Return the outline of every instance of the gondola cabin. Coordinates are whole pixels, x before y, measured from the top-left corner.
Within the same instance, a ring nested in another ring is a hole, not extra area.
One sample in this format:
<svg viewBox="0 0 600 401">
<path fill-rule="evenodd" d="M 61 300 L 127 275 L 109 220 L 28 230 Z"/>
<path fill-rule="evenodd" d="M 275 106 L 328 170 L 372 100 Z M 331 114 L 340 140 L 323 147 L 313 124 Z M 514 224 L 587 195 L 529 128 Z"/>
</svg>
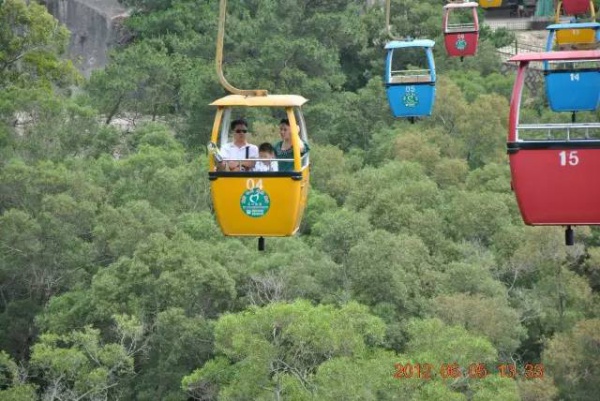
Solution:
<svg viewBox="0 0 600 401">
<path fill-rule="evenodd" d="M 519 63 L 510 103 L 509 126 L 507 145 L 511 171 L 512 185 L 524 223 L 531 225 L 600 225 L 600 185 L 598 185 L 598 173 L 600 169 L 600 125 L 595 117 L 589 118 L 592 122 L 562 123 L 521 123 L 520 118 L 520 109 L 527 68 L 531 62 L 570 62 L 600 61 L 600 50 L 589 51 L 566 51 L 518 54 L 508 61 Z"/>
<path fill-rule="evenodd" d="M 216 218 L 224 235 L 231 236 L 248 236 L 259 237 L 290 236 L 297 232 L 306 206 L 309 182 L 309 151 L 301 156 L 300 147 L 301 140 L 308 146 L 306 125 L 300 107 L 308 100 L 298 95 L 278 95 L 256 96 L 228 95 L 211 103 L 217 110 L 211 136 L 211 147 L 223 149 L 227 143 L 232 141 L 231 122 L 234 116 L 242 116 L 266 110 L 268 116 L 266 122 L 278 124 L 279 120 L 273 117 L 273 111 L 283 111 L 279 116 L 285 115 L 289 122 L 293 147 L 293 158 L 281 159 L 258 160 L 271 166 L 273 161 L 278 163 L 279 168 L 267 169 L 267 171 L 254 171 L 256 168 L 246 168 L 247 171 L 228 171 L 231 164 L 242 163 L 245 159 L 226 159 L 219 163 L 220 157 L 209 157 L 209 176 L 212 200 Z M 279 139 L 277 134 L 273 134 L 273 140 Z"/>
<path fill-rule="evenodd" d="M 477 11 L 478 4 L 474 2 L 469 2 L 465 3 L 455 3 L 444 5 L 443 27 L 445 47 L 448 55 L 452 57 L 459 57 L 472 56 L 476 54 L 479 36 L 479 25 Z M 460 22 L 465 13 L 469 15 L 469 22 Z"/>
<path fill-rule="evenodd" d="M 546 28 L 549 32 L 547 41 L 546 50 L 551 51 L 555 47 L 559 50 L 589 50 L 597 48 L 600 41 L 600 23 L 594 22 L 586 22 L 582 23 L 576 23 L 554 24 L 550 25 Z"/>
<path fill-rule="evenodd" d="M 479 5 L 483 8 L 496 8 L 501 7 L 502 3 L 502 0 L 479 0 Z"/>
<path fill-rule="evenodd" d="M 562 2 L 562 8 L 565 14 L 573 16 L 578 15 L 586 14 L 590 13 L 590 11 L 594 9 L 593 1 L 587 0 L 564 0 L 559 3 L 557 8 L 560 10 L 561 4 Z"/>
<path fill-rule="evenodd" d="M 419 39 L 421 40 L 391 41 L 385 47 L 387 52 L 385 78 L 386 90 L 389 104 L 394 117 L 419 117 L 431 115 L 435 99 L 435 91 L 436 77 L 434 60 L 432 50 L 435 42 L 427 39 Z"/>
<path fill-rule="evenodd" d="M 598 61 L 560 60 L 556 61 L 544 61 L 544 75 L 546 87 L 546 93 L 551 110 L 557 112 L 569 112 L 592 111 L 597 110 L 600 100 L 600 73 Z M 591 32 L 594 36 L 588 39 L 586 44 L 595 46 L 598 41 L 596 35 L 600 34 L 600 23 L 585 23 L 583 24 L 560 24 L 547 27 L 550 32 L 545 50 L 551 51 L 553 47 L 553 36 L 566 26 L 568 30 L 573 25 L 585 25 L 586 29 L 581 32 Z"/>
</svg>

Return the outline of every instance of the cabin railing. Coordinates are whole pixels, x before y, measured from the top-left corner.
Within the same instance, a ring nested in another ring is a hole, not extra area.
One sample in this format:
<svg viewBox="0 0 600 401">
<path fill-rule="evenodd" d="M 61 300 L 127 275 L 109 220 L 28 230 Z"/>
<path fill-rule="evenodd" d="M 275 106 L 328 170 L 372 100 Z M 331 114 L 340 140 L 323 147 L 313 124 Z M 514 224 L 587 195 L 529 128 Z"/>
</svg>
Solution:
<svg viewBox="0 0 600 401">
<path fill-rule="evenodd" d="M 518 141 L 552 141 L 561 140 L 566 141 L 579 140 L 600 140 L 600 123 L 548 123 L 546 124 L 519 124 L 517 127 L 517 135 Z M 521 134 L 527 132 L 527 138 L 521 138 Z"/>
<path fill-rule="evenodd" d="M 446 32 L 450 33 L 463 32 L 476 32 L 477 30 L 474 23 L 449 23 L 446 27 Z"/>
<path fill-rule="evenodd" d="M 416 69 L 412 70 L 391 70 L 391 83 L 410 83 L 427 82 L 431 82 L 431 77 L 429 69 Z"/>
<path fill-rule="evenodd" d="M 272 158 L 268 159 L 262 158 L 250 158 L 248 159 L 223 159 L 223 162 L 229 163 L 233 162 L 237 163 L 237 167 L 241 167 L 241 163 L 250 161 L 255 162 L 262 162 L 270 167 L 270 162 L 289 162 L 293 163 L 294 159 L 292 158 Z M 307 151 L 301 158 L 301 168 L 305 168 L 309 163 L 309 154 Z M 256 171 L 259 172 L 261 171 Z"/>
</svg>

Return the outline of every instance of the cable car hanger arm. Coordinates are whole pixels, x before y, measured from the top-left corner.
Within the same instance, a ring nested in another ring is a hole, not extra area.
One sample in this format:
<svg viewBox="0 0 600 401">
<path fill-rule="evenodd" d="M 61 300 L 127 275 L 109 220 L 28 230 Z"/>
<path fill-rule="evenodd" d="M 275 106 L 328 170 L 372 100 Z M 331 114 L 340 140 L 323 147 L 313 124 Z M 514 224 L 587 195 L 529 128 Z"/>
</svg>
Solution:
<svg viewBox="0 0 600 401">
<path fill-rule="evenodd" d="M 389 38 L 393 40 L 403 40 L 403 38 L 394 36 L 391 31 L 390 19 L 391 9 L 391 0 L 386 0 L 386 32 Z"/>
<path fill-rule="evenodd" d="M 220 0 L 220 2 L 218 32 L 216 54 L 216 68 L 220 83 L 226 90 L 235 95 L 250 96 L 267 96 L 268 92 L 269 91 L 261 89 L 247 90 L 243 90 L 236 88 L 229 83 L 224 76 L 222 64 L 223 64 L 223 57 L 224 37 L 226 13 L 227 0 Z"/>
</svg>

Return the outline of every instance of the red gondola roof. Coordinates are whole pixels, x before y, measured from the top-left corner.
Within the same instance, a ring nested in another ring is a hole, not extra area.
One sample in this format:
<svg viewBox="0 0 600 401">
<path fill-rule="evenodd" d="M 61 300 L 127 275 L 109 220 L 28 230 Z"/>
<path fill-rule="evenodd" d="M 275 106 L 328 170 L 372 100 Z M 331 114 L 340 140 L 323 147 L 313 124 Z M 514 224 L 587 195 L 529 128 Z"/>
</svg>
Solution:
<svg viewBox="0 0 600 401">
<path fill-rule="evenodd" d="M 600 59 L 600 50 L 577 50 L 575 51 L 565 51 L 543 52 L 522 53 L 514 56 L 507 61 L 511 62 L 538 61 L 550 61 L 573 60 L 587 60 Z"/>
</svg>

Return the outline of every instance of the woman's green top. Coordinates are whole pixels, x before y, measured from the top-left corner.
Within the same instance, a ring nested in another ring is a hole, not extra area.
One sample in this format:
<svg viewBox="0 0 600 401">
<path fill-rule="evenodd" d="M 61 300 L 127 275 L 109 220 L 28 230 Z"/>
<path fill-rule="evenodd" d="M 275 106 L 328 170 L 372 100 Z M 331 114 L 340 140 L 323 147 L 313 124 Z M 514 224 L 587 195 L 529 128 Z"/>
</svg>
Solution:
<svg viewBox="0 0 600 401">
<path fill-rule="evenodd" d="M 282 147 L 283 141 L 278 141 L 280 142 L 275 143 L 273 147 L 274 147 L 275 157 L 277 159 L 293 159 L 293 147 L 292 147 L 284 151 L 283 152 Z M 293 161 L 278 161 L 278 171 L 294 171 L 294 165 Z M 310 150 L 308 144 L 302 141 L 304 145 L 304 149 L 301 153 L 301 157 L 305 154 Z"/>
</svg>

